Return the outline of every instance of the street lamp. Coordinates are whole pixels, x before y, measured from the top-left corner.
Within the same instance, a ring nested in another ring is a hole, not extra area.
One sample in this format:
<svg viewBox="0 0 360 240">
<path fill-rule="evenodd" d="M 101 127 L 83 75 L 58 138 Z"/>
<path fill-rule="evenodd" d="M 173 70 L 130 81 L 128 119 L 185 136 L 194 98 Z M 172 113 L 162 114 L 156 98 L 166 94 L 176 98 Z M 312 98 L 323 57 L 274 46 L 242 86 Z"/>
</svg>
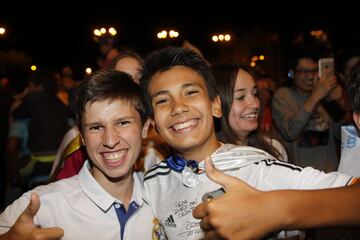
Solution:
<svg viewBox="0 0 360 240">
<path fill-rule="evenodd" d="M 100 27 L 102 28 L 97 28 L 93 30 L 93 38 L 97 43 L 101 38 L 110 37 L 115 37 L 117 34 L 117 30 L 113 27 L 106 28 L 104 27 Z"/>
<path fill-rule="evenodd" d="M 214 34 L 211 38 L 213 42 L 229 42 L 231 39 L 231 35 L 226 33 L 227 34 L 221 33 L 219 34 Z"/>
<path fill-rule="evenodd" d="M 157 38 L 160 39 L 178 38 L 179 36 L 179 32 L 176 31 L 172 29 L 168 31 L 166 30 L 162 30 L 162 31 L 157 33 Z"/>
</svg>

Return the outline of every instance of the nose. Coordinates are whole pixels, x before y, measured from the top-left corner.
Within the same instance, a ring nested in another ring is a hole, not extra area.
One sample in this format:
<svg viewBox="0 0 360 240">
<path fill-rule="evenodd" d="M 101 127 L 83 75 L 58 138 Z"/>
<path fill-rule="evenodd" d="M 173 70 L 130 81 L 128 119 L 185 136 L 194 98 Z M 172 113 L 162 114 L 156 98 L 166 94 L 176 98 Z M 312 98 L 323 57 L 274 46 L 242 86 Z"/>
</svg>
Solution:
<svg viewBox="0 0 360 240">
<path fill-rule="evenodd" d="M 183 114 L 184 112 L 188 112 L 189 110 L 187 103 L 182 99 L 174 99 L 173 102 L 171 114 L 171 116 L 174 116 Z"/>
<path fill-rule="evenodd" d="M 118 133 L 117 132 L 114 128 L 107 128 L 104 133 L 103 141 L 103 145 L 106 147 L 111 148 L 115 148 L 120 141 L 120 138 Z"/>
<path fill-rule="evenodd" d="M 248 106 L 255 108 L 258 108 L 260 104 L 259 98 L 257 96 L 253 95 L 251 95 L 248 99 Z"/>
</svg>

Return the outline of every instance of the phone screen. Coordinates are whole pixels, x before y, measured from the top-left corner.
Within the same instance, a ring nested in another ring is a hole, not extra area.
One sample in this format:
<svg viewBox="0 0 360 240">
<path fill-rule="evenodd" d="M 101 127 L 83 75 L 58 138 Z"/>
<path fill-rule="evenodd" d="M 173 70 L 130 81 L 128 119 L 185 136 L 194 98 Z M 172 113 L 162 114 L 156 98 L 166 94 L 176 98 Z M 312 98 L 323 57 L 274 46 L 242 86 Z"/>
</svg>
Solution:
<svg viewBox="0 0 360 240">
<path fill-rule="evenodd" d="M 329 73 L 327 72 L 332 72 L 333 75 L 334 73 L 334 58 L 320 58 L 318 63 L 319 67 L 319 77 L 322 77 L 323 75 Z"/>
<path fill-rule="evenodd" d="M 224 188 L 220 188 L 211 192 L 205 193 L 202 198 L 202 201 L 208 201 L 219 196 L 223 195 L 225 192 Z"/>
</svg>

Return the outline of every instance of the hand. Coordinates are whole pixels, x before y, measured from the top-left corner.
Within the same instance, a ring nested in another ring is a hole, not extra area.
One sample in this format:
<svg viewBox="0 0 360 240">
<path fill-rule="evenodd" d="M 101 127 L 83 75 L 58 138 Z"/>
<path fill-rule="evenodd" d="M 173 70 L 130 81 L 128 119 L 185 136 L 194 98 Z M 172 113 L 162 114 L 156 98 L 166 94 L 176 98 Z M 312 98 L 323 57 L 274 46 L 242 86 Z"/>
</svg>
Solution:
<svg viewBox="0 0 360 240">
<path fill-rule="evenodd" d="M 336 84 L 336 85 L 328 94 L 325 100 L 327 101 L 340 100 L 342 99 L 342 95 L 343 91 L 342 87 L 338 84 Z"/>
<path fill-rule="evenodd" d="M 335 75 L 332 75 L 334 74 L 330 72 L 321 77 L 315 82 L 313 92 L 312 94 L 316 96 L 317 96 L 318 100 L 320 100 L 326 97 L 331 91 L 333 89 L 337 86 L 337 79 Z"/>
<path fill-rule="evenodd" d="M 277 202 L 271 202 L 270 193 L 258 191 L 237 178 L 226 175 L 214 168 L 210 159 L 205 159 L 206 173 L 210 179 L 218 183 L 224 187 L 226 192 L 225 194 L 208 202 L 204 202 L 200 204 L 194 209 L 193 214 L 194 218 L 202 219 L 200 223 L 201 228 L 205 231 L 205 240 L 218 239 L 220 236 L 229 240 L 234 239 L 238 240 L 243 239 L 258 239 L 270 232 L 277 229 L 280 224 L 274 216 L 280 214 Z"/>
<path fill-rule="evenodd" d="M 0 237 L 0 239 L 23 240 L 53 240 L 60 239 L 64 234 L 63 230 L 57 227 L 49 228 L 40 228 L 34 224 L 33 219 L 40 207 L 40 201 L 39 197 L 36 193 L 32 193 L 31 196 L 29 205 L 27 207 L 18 218 L 14 225 L 10 229 L 7 233 Z"/>
</svg>

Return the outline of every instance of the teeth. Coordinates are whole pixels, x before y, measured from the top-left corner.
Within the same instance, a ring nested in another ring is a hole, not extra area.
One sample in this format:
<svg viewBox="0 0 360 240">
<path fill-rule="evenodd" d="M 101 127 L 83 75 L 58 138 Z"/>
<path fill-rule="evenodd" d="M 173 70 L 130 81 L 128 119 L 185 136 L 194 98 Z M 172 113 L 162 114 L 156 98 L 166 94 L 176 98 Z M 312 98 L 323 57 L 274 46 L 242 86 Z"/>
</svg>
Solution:
<svg viewBox="0 0 360 240">
<path fill-rule="evenodd" d="M 179 130 L 187 128 L 190 126 L 194 126 L 197 122 L 197 120 L 192 119 L 192 120 L 182 123 L 174 125 L 173 126 L 173 127 L 176 131 Z"/>
<path fill-rule="evenodd" d="M 246 119 L 256 119 L 258 116 L 258 114 L 245 114 L 247 115 L 242 115 L 241 118 Z"/>
<path fill-rule="evenodd" d="M 104 153 L 103 155 L 106 160 L 111 162 L 115 162 L 119 160 L 126 155 L 127 151 L 128 150 L 125 150 L 118 152 Z"/>
</svg>

